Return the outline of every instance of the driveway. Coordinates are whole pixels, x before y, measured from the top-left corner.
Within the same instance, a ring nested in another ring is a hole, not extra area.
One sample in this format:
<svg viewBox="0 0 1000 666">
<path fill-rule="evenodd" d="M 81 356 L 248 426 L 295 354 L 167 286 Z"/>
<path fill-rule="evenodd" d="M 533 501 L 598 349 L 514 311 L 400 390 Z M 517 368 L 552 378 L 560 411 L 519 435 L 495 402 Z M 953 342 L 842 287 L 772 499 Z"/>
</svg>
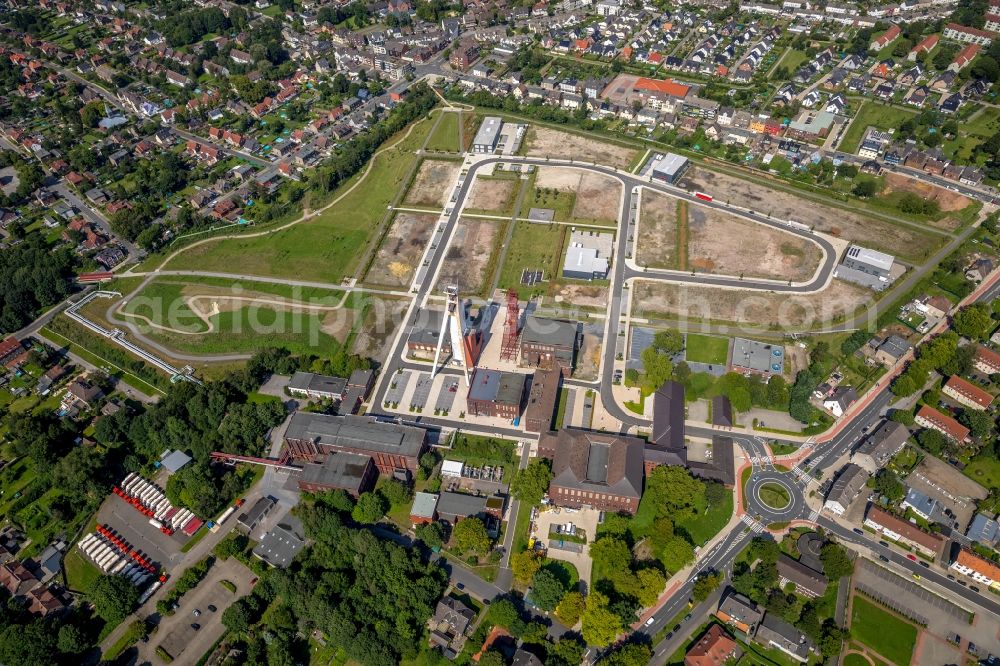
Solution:
<svg viewBox="0 0 1000 666">
<path fill-rule="evenodd" d="M 586 536 L 588 544 L 594 541 L 600 512 L 593 509 L 579 509 L 553 508 L 553 509 L 539 513 L 534 523 L 535 528 L 530 535 L 543 541 L 548 547 L 548 558 L 569 562 L 575 566 L 584 585 L 589 587 L 592 570 L 592 564 L 588 545 L 567 542 L 560 548 L 557 538 L 549 538 L 552 526 L 559 524 L 573 523 L 577 530 L 577 535 L 582 529 Z"/>
<path fill-rule="evenodd" d="M 137 663 L 159 664 L 164 662 L 154 653 L 159 645 L 179 663 L 195 663 L 225 633 L 221 620 L 222 612 L 236 600 L 250 592 L 254 573 L 234 558 L 224 561 L 217 561 L 203 581 L 180 600 L 180 608 L 172 616 L 162 616 L 157 632 L 147 643 L 140 643 L 138 647 Z M 220 584 L 225 579 L 236 585 L 238 591 L 234 594 Z M 208 605 L 214 605 L 217 609 L 214 613 L 208 610 Z M 195 608 L 201 612 L 199 618 L 192 615 Z M 201 625 L 199 630 L 192 629 L 192 624 Z"/>
</svg>

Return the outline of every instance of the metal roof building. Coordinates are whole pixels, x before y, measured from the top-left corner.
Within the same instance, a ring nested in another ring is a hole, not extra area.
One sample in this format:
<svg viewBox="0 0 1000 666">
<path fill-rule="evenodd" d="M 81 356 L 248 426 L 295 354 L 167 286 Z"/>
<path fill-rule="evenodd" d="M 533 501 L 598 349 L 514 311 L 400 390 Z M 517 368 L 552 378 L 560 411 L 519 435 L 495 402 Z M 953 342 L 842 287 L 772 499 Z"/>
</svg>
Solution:
<svg viewBox="0 0 1000 666">
<path fill-rule="evenodd" d="M 496 148 L 500 135 L 503 124 L 502 118 L 491 116 L 487 116 L 483 121 L 473 140 L 473 151 L 477 153 L 492 153 Z"/>
<path fill-rule="evenodd" d="M 783 346 L 736 337 L 733 341 L 732 358 L 731 364 L 734 369 L 741 369 L 763 374 L 779 374 L 783 372 L 784 352 Z"/>
<path fill-rule="evenodd" d="M 298 371 L 293 375 L 288 384 L 289 392 L 298 395 L 331 399 L 335 398 L 340 399 L 343 395 L 348 385 L 347 380 L 337 377 L 320 375 L 315 373 Z"/>
<path fill-rule="evenodd" d="M 422 428 L 381 421 L 370 417 L 350 415 L 338 416 L 299 411 L 293 414 L 288 423 L 284 437 L 292 455 L 297 458 L 315 459 L 321 455 L 335 451 L 347 451 L 371 456 L 380 472 L 391 473 L 396 469 L 416 470 L 419 456 L 425 447 L 426 431 Z"/>
<path fill-rule="evenodd" d="M 571 236 L 563 266 L 563 276 L 568 278 L 585 280 L 606 279 L 609 269 L 609 260 L 613 247 L 613 235 L 609 233 L 574 231 Z"/>
<path fill-rule="evenodd" d="M 283 568 L 288 566 L 305 545 L 304 531 L 301 522 L 289 512 L 280 519 L 277 525 L 263 536 L 260 543 L 253 550 L 253 555 L 272 566 Z"/>
<path fill-rule="evenodd" d="M 688 158 L 672 153 L 667 153 L 653 166 L 652 177 L 655 179 L 667 182 L 672 184 L 677 182 L 683 175 L 689 164 Z"/>
</svg>

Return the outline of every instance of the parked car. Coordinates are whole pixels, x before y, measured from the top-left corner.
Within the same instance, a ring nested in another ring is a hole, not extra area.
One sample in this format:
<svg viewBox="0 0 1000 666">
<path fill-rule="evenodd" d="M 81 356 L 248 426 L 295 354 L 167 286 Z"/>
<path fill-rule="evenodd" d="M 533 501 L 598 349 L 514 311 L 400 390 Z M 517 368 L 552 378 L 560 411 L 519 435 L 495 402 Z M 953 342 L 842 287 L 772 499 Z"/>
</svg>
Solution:
<svg viewBox="0 0 1000 666">
<path fill-rule="evenodd" d="M 192 629 L 196 631 L 200 630 L 201 626 L 201 625 L 197 623 L 193 623 L 190 625 Z"/>
<path fill-rule="evenodd" d="M 915 555 L 907 553 L 909 554 L 906 555 L 907 559 L 908 559 L 915 562 L 917 559 Z"/>
<path fill-rule="evenodd" d="M 884 555 L 879 554 L 881 555 L 878 556 L 880 560 L 884 562 L 888 562 L 890 561 L 889 558 Z"/>
<path fill-rule="evenodd" d="M 655 621 L 655 617 L 651 617 L 645 622 L 645 626 L 647 627 L 651 626 L 654 622 Z"/>
<path fill-rule="evenodd" d="M 201 615 L 201 611 L 197 608 L 192 611 L 193 616 L 198 617 Z"/>
</svg>

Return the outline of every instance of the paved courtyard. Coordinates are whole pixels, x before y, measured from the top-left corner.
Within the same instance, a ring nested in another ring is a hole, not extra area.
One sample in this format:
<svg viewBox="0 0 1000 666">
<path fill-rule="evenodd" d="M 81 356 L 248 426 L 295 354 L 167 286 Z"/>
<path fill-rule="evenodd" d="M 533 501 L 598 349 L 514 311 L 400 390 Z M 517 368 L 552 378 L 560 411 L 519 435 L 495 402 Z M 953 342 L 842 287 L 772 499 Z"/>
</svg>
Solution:
<svg viewBox="0 0 1000 666">
<path fill-rule="evenodd" d="M 531 535 L 549 545 L 547 557 L 568 562 L 576 567 L 582 584 L 589 586 L 592 569 L 592 562 L 588 551 L 589 545 L 566 542 L 562 547 L 558 547 L 557 539 L 549 537 L 552 527 L 559 524 L 573 523 L 578 533 L 582 530 L 586 536 L 588 544 L 595 539 L 600 512 L 593 509 L 583 509 L 577 510 L 562 508 L 553 508 L 547 511 L 540 512 L 534 523 L 535 528 Z"/>
</svg>

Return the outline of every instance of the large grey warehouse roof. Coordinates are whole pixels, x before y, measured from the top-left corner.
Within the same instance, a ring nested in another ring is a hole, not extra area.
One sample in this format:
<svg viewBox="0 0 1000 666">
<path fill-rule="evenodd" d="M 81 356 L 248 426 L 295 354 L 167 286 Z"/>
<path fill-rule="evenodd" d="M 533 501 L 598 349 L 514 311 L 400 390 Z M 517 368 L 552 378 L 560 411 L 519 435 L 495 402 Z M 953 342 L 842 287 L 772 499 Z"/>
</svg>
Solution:
<svg viewBox="0 0 1000 666">
<path fill-rule="evenodd" d="M 377 421 L 368 417 L 351 415 L 335 416 L 300 411 L 293 414 L 286 429 L 285 438 L 295 440 L 311 440 L 320 445 L 324 444 L 344 448 L 353 448 L 397 455 L 410 456 L 419 455 L 427 432 L 421 428 Z"/>
<path fill-rule="evenodd" d="M 654 165 L 654 171 L 666 174 L 672 177 L 686 166 L 688 161 L 686 157 L 672 153 L 666 153 L 663 158 Z"/>
<path fill-rule="evenodd" d="M 473 145 L 494 145 L 503 123 L 501 118 L 489 116 L 484 119 L 473 141 Z"/>
<path fill-rule="evenodd" d="M 561 321 L 533 316 L 527 316 L 521 335 L 521 339 L 524 343 L 535 344 L 545 344 L 572 348 L 575 343 L 578 325 L 574 322 Z"/>
<path fill-rule="evenodd" d="M 855 245 L 851 245 L 847 251 L 846 256 L 852 259 L 886 271 L 890 270 L 893 264 L 894 256 L 874 250 Z"/>
</svg>

